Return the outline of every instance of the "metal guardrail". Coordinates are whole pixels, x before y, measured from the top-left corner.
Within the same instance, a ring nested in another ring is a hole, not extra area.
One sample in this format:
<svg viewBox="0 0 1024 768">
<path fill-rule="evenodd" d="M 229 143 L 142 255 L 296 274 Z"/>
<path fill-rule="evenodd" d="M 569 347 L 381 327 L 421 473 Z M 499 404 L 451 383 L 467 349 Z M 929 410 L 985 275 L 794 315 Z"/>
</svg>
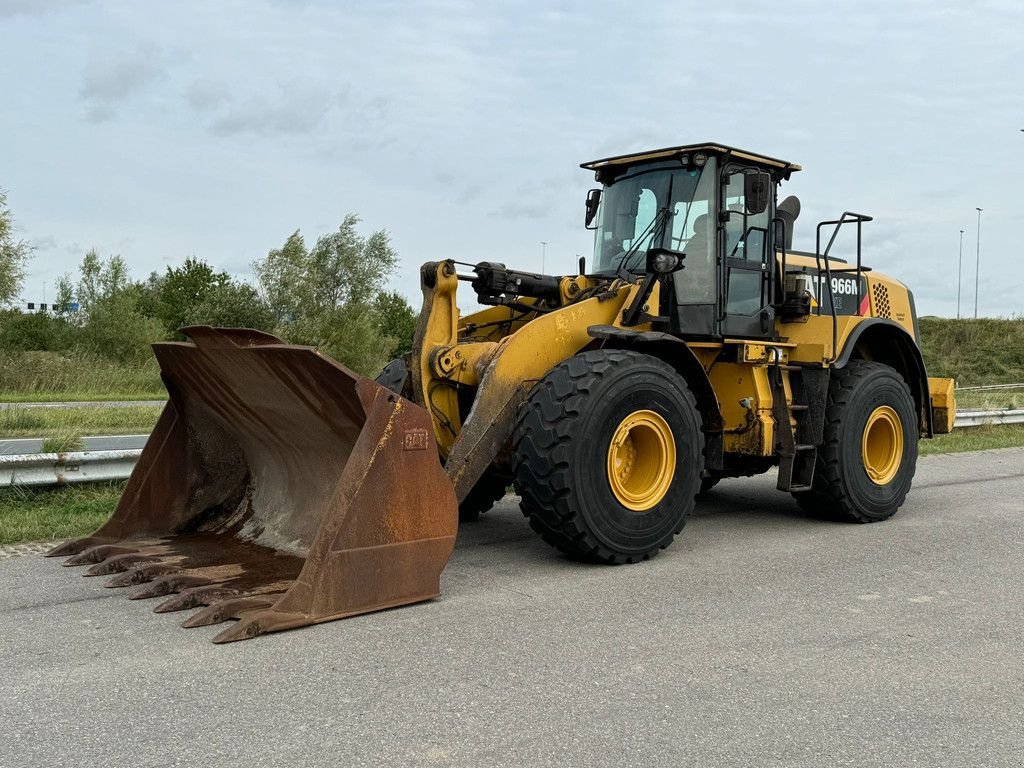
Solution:
<svg viewBox="0 0 1024 768">
<path fill-rule="evenodd" d="M 954 425 L 955 428 L 973 427 L 994 424 L 1024 424 L 1024 409 L 1009 409 L 1007 410 L 991 410 L 963 411 L 956 414 Z"/>
<path fill-rule="evenodd" d="M 0 486 L 49 486 L 88 482 L 99 482 L 126 479 L 130 474 L 141 453 L 141 449 L 55 453 L 43 453 L 0 456 Z"/>
<path fill-rule="evenodd" d="M 954 388 L 956 392 L 973 391 L 988 391 L 1003 390 L 1024 389 L 1024 383 L 1011 383 L 1009 384 L 977 385 L 977 386 L 958 387 Z"/>
<path fill-rule="evenodd" d="M 105 450 L 61 453 L 43 453 L 12 455 L 0 455 L 0 486 L 51 486 L 77 483 L 119 480 L 128 478 L 141 453 L 141 449 Z M 1010 410 L 995 410 L 965 411 L 957 413 L 954 425 L 958 429 L 993 424 L 1024 424 L 1024 409 Z"/>
</svg>

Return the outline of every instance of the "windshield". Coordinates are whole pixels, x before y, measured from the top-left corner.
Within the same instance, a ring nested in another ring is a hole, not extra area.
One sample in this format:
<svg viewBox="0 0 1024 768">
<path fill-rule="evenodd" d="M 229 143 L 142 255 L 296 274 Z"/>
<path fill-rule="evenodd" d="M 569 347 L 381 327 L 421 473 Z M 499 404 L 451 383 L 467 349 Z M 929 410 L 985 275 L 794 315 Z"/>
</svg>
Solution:
<svg viewBox="0 0 1024 768">
<path fill-rule="evenodd" d="M 595 240 L 595 264 L 597 273 L 615 273 L 622 264 L 629 272 L 644 272 L 648 249 L 654 245 L 686 253 L 691 240 L 698 236 L 707 240 L 708 184 L 700 185 L 702 169 L 663 168 L 629 172 L 604 188 L 597 217 L 598 223 Z"/>
</svg>

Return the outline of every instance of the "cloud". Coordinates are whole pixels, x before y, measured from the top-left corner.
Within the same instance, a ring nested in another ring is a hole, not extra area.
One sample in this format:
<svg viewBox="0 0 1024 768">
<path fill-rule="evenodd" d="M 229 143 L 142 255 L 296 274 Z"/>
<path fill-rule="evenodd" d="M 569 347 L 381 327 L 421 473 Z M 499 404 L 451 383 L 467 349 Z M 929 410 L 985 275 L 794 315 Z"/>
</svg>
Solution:
<svg viewBox="0 0 1024 768">
<path fill-rule="evenodd" d="M 140 48 L 118 55 L 93 58 L 86 64 L 79 93 L 87 106 L 87 118 L 93 122 L 103 122 L 112 118 L 116 113 L 119 105 L 142 91 L 165 74 L 163 59 L 158 50 Z"/>
<path fill-rule="evenodd" d="M 313 133 L 324 123 L 330 114 L 348 103 L 348 87 L 335 88 L 313 85 L 295 80 L 277 84 L 276 88 L 241 98 L 234 98 L 226 88 L 209 82 L 196 82 L 186 91 L 186 100 L 197 113 L 213 116 L 208 125 L 212 133 L 222 137 L 243 134 L 268 135 L 299 135 Z"/>
<path fill-rule="evenodd" d="M 565 175 L 561 177 L 553 176 L 519 183 L 513 187 L 513 196 L 502 203 L 495 209 L 489 212 L 489 216 L 508 220 L 525 219 L 545 219 L 564 212 L 571 202 L 564 194 L 565 190 L 571 188 L 572 183 L 578 180 L 573 176 Z"/>
<path fill-rule="evenodd" d="M 20 148 L 7 159 L 4 184 L 19 192 L 26 211 L 47 210 L 47 230 L 59 243 L 35 262 L 54 273 L 77 263 L 90 243 L 110 243 L 126 231 L 138 234 L 138 243 L 122 250 L 138 269 L 161 268 L 159 253 L 260 254 L 297 226 L 352 209 L 389 228 L 403 248 L 402 288 L 419 284 L 414 263 L 450 251 L 454 225 L 467 252 L 486 244 L 486 258 L 539 267 L 539 240 L 566 254 L 584 250 L 591 236 L 580 226 L 582 197 L 593 178 L 574 164 L 608 155 L 712 139 L 798 161 L 808 169 L 782 188 L 806 203 L 796 231 L 799 245 L 813 248 L 815 223 L 850 208 L 879 216 L 864 229 L 866 262 L 913 285 L 921 312 L 955 310 L 958 229 L 974 225 L 974 205 L 986 207 L 981 290 L 990 282 L 992 310 L 1019 311 L 1022 279 L 1012 260 L 1021 214 L 1008 162 L 1024 145 L 1016 87 L 1024 76 L 1023 3 L 1011 0 L 964 5 L 947 0 L 916 1 L 911 8 L 869 0 L 865 10 L 799 0 L 784 15 L 746 0 L 726 6 L 655 3 L 479 3 L 472 0 L 401 0 L 367 4 L 314 0 L 76 4 L 69 0 L 0 0 L 6 62 L 20 75 L 6 83 L 11 144 Z M 741 55 L 749 40 L 784 40 L 770 58 Z M 91 120 L 131 118 L 131 131 L 81 130 Z M 67 176 L 102 179 L 100 192 L 65 183 Z M 772 122 L 754 116 L 774 109 L 786 115 Z M 66 115 L 68 82 L 77 115 Z"/>
<path fill-rule="evenodd" d="M 230 101 L 231 97 L 227 88 L 207 80 L 194 81 L 186 90 L 185 95 L 186 100 L 191 107 L 198 112 L 208 112 L 222 107 Z"/>
<path fill-rule="evenodd" d="M 46 251 L 55 249 L 58 245 L 56 238 L 51 235 L 47 235 L 45 236 L 38 236 L 31 239 L 30 245 L 34 250 L 41 251 Z"/>
<path fill-rule="evenodd" d="M 9 18 L 18 16 L 43 15 L 59 11 L 79 5 L 86 4 L 81 0 L 0 0 L 0 18 Z"/>
</svg>

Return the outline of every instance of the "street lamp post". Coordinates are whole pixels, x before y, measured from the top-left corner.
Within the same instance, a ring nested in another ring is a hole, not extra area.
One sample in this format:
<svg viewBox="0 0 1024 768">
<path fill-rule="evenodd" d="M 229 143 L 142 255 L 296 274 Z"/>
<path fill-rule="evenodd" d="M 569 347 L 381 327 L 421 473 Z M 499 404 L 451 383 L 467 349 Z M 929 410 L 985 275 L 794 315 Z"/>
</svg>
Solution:
<svg viewBox="0 0 1024 768">
<path fill-rule="evenodd" d="M 542 264 L 541 273 L 544 275 L 545 271 L 546 245 L 549 244 L 545 241 L 541 241 L 542 249 Z"/>
<path fill-rule="evenodd" d="M 976 209 L 978 213 L 977 230 L 976 270 L 975 300 L 974 313 L 974 318 L 977 319 L 978 315 L 978 290 L 979 282 L 980 260 L 980 242 L 981 220 L 982 208 L 978 207 Z"/>
<path fill-rule="evenodd" d="M 959 253 L 958 268 L 958 280 L 957 303 L 957 319 L 961 319 L 961 294 L 962 272 L 963 237 L 965 232 L 965 229 L 960 229 Z"/>
</svg>

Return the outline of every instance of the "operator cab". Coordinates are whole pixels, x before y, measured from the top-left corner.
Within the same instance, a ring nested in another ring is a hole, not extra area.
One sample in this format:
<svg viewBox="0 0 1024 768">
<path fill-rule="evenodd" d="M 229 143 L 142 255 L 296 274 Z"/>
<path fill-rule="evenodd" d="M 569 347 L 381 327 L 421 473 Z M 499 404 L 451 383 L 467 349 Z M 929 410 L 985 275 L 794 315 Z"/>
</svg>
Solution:
<svg viewBox="0 0 1024 768">
<path fill-rule="evenodd" d="M 667 319 L 671 332 L 690 337 L 769 337 L 774 333 L 775 251 L 791 242 L 793 220 L 800 207 L 795 198 L 776 209 L 776 186 L 801 167 L 795 164 L 717 144 L 694 144 L 613 157 L 582 164 L 602 186 L 588 193 L 586 226 L 595 230 L 594 274 L 628 276 L 657 271 L 663 275 L 661 316 Z"/>
</svg>

